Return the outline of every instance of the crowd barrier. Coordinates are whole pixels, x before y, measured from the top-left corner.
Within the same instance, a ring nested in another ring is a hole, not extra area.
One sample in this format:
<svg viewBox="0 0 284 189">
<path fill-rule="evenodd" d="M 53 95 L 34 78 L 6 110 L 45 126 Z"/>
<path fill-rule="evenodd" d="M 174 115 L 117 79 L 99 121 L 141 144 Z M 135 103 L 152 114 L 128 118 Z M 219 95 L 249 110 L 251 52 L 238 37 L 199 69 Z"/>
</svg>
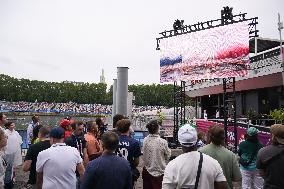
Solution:
<svg viewBox="0 0 284 189">
<path fill-rule="evenodd" d="M 206 133 L 208 133 L 207 132 L 209 128 L 210 127 L 214 125 L 218 125 L 222 127 L 224 127 L 224 124 L 222 123 L 218 123 L 213 121 L 203 120 L 198 120 L 196 123 L 198 130 L 202 131 Z M 270 144 L 271 135 L 269 132 L 259 131 L 258 137 L 260 141 L 263 145 L 267 145 Z M 228 126 L 227 134 L 228 144 L 232 146 L 234 145 L 235 138 L 234 135 L 234 127 L 232 126 Z M 246 133 L 247 129 L 248 128 L 241 127 L 237 127 L 237 137 L 238 145 L 243 141 L 245 140 L 244 137 Z"/>
</svg>

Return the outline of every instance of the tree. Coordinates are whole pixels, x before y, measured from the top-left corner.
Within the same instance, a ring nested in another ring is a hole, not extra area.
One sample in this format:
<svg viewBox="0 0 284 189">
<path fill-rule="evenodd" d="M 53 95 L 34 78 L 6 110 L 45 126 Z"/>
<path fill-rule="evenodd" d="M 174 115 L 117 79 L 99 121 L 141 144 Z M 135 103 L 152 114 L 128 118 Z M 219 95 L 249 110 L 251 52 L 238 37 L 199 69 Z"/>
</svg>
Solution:
<svg viewBox="0 0 284 189">
<path fill-rule="evenodd" d="M 41 102 L 57 102 L 64 103 L 72 101 L 77 103 L 106 104 L 112 104 L 113 85 L 107 92 L 107 85 L 100 83 L 84 83 L 62 82 L 50 82 L 33 80 L 25 79 L 20 79 L 14 78 L 0 73 L 0 100 L 12 101 Z M 173 85 L 169 84 L 163 85 L 159 84 L 155 84 L 149 85 L 139 84 L 141 85 L 128 85 L 129 92 L 132 92 L 135 97 L 135 105 L 142 106 L 148 105 L 153 106 L 162 106 L 173 107 Z"/>
</svg>

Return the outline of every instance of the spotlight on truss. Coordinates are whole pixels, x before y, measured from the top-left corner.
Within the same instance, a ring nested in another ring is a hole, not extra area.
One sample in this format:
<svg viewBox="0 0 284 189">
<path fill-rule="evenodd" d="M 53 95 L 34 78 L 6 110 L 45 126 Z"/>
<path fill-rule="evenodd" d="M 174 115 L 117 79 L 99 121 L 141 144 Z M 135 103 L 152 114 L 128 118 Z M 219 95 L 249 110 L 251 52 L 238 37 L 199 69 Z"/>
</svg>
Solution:
<svg viewBox="0 0 284 189">
<path fill-rule="evenodd" d="M 176 33 L 177 31 L 178 30 L 182 30 L 180 29 L 184 28 L 184 24 L 183 26 L 184 20 L 180 20 L 178 19 L 176 20 L 175 21 L 173 25 L 173 29 L 174 29 Z"/>
<path fill-rule="evenodd" d="M 232 12 L 233 8 L 231 7 L 226 6 L 225 8 L 224 6 L 222 11 L 221 9 L 221 18 L 223 23 L 228 23 L 229 19 L 231 21 L 233 21 L 233 14 Z"/>
</svg>

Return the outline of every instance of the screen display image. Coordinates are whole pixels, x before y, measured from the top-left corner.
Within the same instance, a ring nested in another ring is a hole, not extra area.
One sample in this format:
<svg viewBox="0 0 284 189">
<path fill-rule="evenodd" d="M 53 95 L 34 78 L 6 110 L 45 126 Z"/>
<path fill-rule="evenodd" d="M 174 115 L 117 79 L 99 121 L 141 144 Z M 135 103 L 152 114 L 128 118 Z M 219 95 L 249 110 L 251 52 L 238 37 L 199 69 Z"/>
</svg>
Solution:
<svg viewBox="0 0 284 189">
<path fill-rule="evenodd" d="M 161 82 L 184 81 L 219 78 L 236 77 L 245 77 L 248 73 L 247 69 L 249 62 L 249 27 L 247 22 L 240 22 L 232 24 L 204 30 L 172 37 L 163 39 L 160 42 L 160 50 L 161 54 L 160 63 L 160 78 Z"/>
</svg>

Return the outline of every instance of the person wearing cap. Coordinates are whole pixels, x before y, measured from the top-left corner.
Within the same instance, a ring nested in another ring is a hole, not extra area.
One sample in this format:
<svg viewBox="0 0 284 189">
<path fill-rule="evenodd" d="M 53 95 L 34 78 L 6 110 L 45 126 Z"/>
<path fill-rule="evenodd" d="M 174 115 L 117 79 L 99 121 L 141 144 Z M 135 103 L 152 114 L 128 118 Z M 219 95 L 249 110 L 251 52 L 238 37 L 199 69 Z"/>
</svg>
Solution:
<svg viewBox="0 0 284 189">
<path fill-rule="evenodd" d="M 284 178 L 283 180 L 284 171 L 283 166 L 284 168 L 284 125 L 276 124 L 271 126 L 272 144 L 265 147 L 260 150 L 257 157 L 257 167 L 259 170 L 265 181 L 264 188 L 265 189 L 282 189 L 284 186 Z"/>
<path fill-rule="evenodd" d="M 218 161 L 207 155 L 196 151 L 197 149 L 196 145 L 197 141 L 197 131 L 190 124 L 186 124 L 180 128 L 178 132 L 178 140 L 181 146 L 184 153 L 180 155 L 168 163 L 168 165 L 166 166 L 162 184 L 162 189 L 190 188 L 194 188 L 195 186 L 199 189 L 213 189 L 211 188 L 220 189 L 226 189 L 227 187 L 226 179 L 224 175 L 221 167 Z"/>
<path fill-rule="evenodd" d="M 72 129 L 70 125 L 74 122 L 74 121 L 68 118 L 66 118 L 62 120 L 59 125 L 65 130 L 65 139 L 71 136 L 72 134 Z"/>
<path fill-rule="evenodd" d="M 50 142 L 52 146 L 49 148 L 40 152 L 38 155 L 36 165 L 37 177 L 36 184 L 36 188 L 41 189 L 41 188 L 48 189 L 76 189 L 77 181 L 76 175 L 75 171 L 77 170 L 81 178 L 84 173 L 83 161 L 77 149 L 70 146 L 67 146 L 64 142 L 64 129 L 60 127 L 56 127 L 51 129 L 50 136 Z"/>
<path fill-rule="evenodd" d="M 142 157 L 144 166 L 143 169 L 142 173 L 143 183 L 143 188 L 152 189 L 160 189 L 162 185 L 162 181 L 164 172 L 166 165 L 166 161 L 169 160 L 169 159 L 171 155 L 171 151 L 168 146 L 168 142 L 164 139 L 161 138 L 159 134 L 160 122 L 157 120 L 151 120 L 146 126 L 147 130 L 148 128 L 149 135 L 144 139 L 142 151 L 143 151 L 143 155 Z"/>
<path fill-rule="evenodd" d="M 242 179 L 239 166 L 236 155 L 232 152 L 227 149 L 223 146 L 224 144 L 225 134 L 224 129 L 216 125 L 209 128 L 208 133 L 209 141 L 211 141 L 211 143 L 199 149 L 199 151 L 203 153 L 208 155 L 213 158 L 216 159 L 221 166 L 224 174 L 226 178 L 228 185 L 228 189 L 233 189 L 233 183 L 231 182 L 238 182 L 242 181 Z"/>
<path fill-rule="evenodd" d="M 23 170 L 24 172 L 28 172 L 29 170 L 29 177 L 26 188 L 29 189 L 33 189 L 35 188 L 36 180 L 36 167 L 37 157 L 39 153 L 40 152 L 44 150 L 49 148 L 51 146 L 49 136 L 50 132 L 50 128 L 48 126 L 44 126 L 39 129 L 39 132 L 38 136 L 40 141 L 37 143 L 30 146 L 25 157 L 25 159 L 23 165 Z"/>
<path fill-rule="evenodd" d="M 262 177 L 260 176 L 259 172 L 256 167 L 256 160 L 258 152 L 263 146 L 259 141 L 258 138 L 258 131 L 255 127 L 251 127 L 247 129 L 247 133 L 245 137 L 245 141 L 244 141 L 240 143 L 239 148 L 238 154 L 243 161 L 239 161 L 240 163 L 240 168 L 242 176 L 242 188 L 245 189 L 249 189 L 253 188 L 258 189 L 262 189 L 264 181 Z M 246 164 L 245 164 L 241 162 L 246 162 Z"/>
<path fill-rule="evenodd" d="M 96 159 L 90 162 L 86 168 L 81 185 L 81 189 L 132 189 L 132 178 L 130 165 L 128 161 L 121 157 L 118 157 L 115 152 L 118 147 L 119 142 L 119 138 L 117 134 L 111 131 L 107 131 L 101 136 L 102 144 L 104 150 L 102 155 Z"/>
</svg>

